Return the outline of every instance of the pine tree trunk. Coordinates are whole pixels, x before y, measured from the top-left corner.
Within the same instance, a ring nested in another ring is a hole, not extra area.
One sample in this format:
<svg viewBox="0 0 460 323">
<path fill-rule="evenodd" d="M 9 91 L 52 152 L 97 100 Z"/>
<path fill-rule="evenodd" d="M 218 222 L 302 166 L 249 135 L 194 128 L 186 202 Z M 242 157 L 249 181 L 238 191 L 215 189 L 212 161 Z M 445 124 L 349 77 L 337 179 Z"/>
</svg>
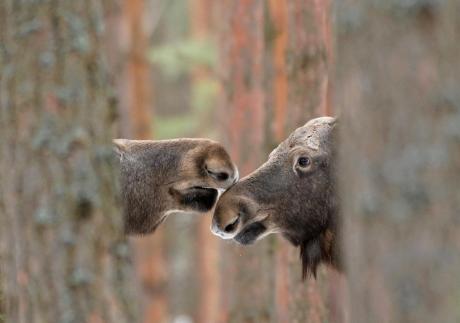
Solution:
<svg viewBox="0 0 460 323">
<path fill-rule="evenodd" d="M 343 211 L 352 306 L 352 322 L 460 322 L 460 285 L 460 238 L 460 107 L 459 103 L 460 47 L 458 40 L 460 29 L 460 3 L 455 0 L 438 1 L 382 2 L 367 0 L 348 0 L 338 7 L 338 50 L 337 101 L 342 106 L 341 133 L 341 167 Z"/>
<path fill-rule="evenodd" d="M 259 166 L 265 158 L 265 145 L 264 68 L 264 2 L 260 0 L 227 0 L 219 2 L 221 54 L 222 99 L 221 116 L 223 140 L 235 162 L 239 167 L 240 175 L 244 176 Z M 273 317 L 273 248 L 272 240 L 268 239 L 248 248 L 231 244 L 223 244 L 220 252 L 223 256 L 222 309 L 222 322 L 270 322 Z"/>
<path fill-rule="evenodd" d="M 117 181 L 111 141 L 114 135 L 114 122 L 116 118 L 116 101 L 106 63 L 105 36 L 105 19 L 114 8 L 114 1 L 22 1 L 4 0 L 0 6 L 0 136 L 0 220 L 1 274 L 6 322 L 135 322 L 137 309 L 131 264 L 129 247 L 124 237 L 117 193 Z"/>
<path fill-rule="evenodd" d="M 244 175 L 258 167 L 267 157 L 269 152 L 292 131 L 314 117 L 331 114 L 329 73 L 332 64 L 330 7 L 328 2 L 310 1 L 301 2 L 280 0 L 269 2 L 265 5 L 257 1 L 247 2 L 226 3 L 226 11 L 221 16 L 228 27 L 221 36 L 224 43 L 222 64 L 224 71 L 223 91 L 226 99 L 223 112 L 227 127 L 223 130 L 230 145 L 236 147 L 232 153 Z M 224 285 L 227 295 L 223 296 L 230 308 L 224 321 L 301 322 L 346 321 L 344 305 L 342 301 L 345 289 L 343 279 L 338 273 L 325 269 L 321 270 L 318 280 L 310 279 L 305 282 L 301 281 L 300 264 L 297 250 L 279 237 L 257 242 L 255 247 L 236 247 L 237 256 L 225 257 L 224 261 L 231 263 L 238 269 L 233 268 L 222 274 L 225 280 L 237 279 L 237 287 Z M 259 6 L 256 10 L 265 10 L 262 17 L 257 16 L 254 6 Z M 243 156 L 256 158 L 245 164 Z M 261 111 L 260 119 L 253 119 L 256 111 Z M 255 142 L 252 136 L 258 135 L 261 139 Z M 257 70 L 262 63 L 264 71 Z M 251 23 L 245 22 L 247 18 Z"/>
<path fill-rule="evenodd" d="M 120 80 L 121 105 L 122 127 L 123 131 L 122 136 L 134 139 L 153 139 L 152 126 L 153 85 L 150 75 L 150 66 L 146 57 L 149 41 L 149 33 L 145 22 L 148 8 L 146 1 L 142 0 L 123 0 L 121 21 L 122 33 L 125 37 L 121 42 L 125 62 Z M 168 321 L 167 279 L 168 275 L 165 251 L 165 235 L 164 228 L 160 227 L 154 234 L 131 238 L 135 253 L 135 266 L 142 290 L 142 304 L 143 310 L 142 321 L 146 323 L 154 322 L 163 323 Z"/>
<path fill-rule="evenodd" d="M 267 99 L 272 107 L 273 127 L 270 138 L 271 146 L 275 146 L 289 135 L 292 131 L 312 118 L 331 114 L 330 93 L 330 72 L 333 66 L 332 55 L 331 13 L 329 1 L 312 1 L 294 2 L 283 0 L 272 0 L 269 7 L 268 44 L 271 48 L 271 60 L 268 64 L 272 77 L 271 87 L 267 92 L 271 100 Z M 346 291 L 343 277 L 333 270 L 322 268 L 316 280 L 312 278 L 302 282 L 298 250 L 278 236 L 276 258 L 276 292 L 277 320 L 284 322 L 321 322 L 325 321 L 340 322 L 346 321 L 344 295 Z"/>
<path fill-rule="evenodd" d="M 198 256 L 196 276 L 198 280 L 199 290 L 197 294 L 198 298 L 198 307 L 196 315 L 196 321 L 204 323 L 214 323 L 219 321 L 220 290 L 219 290 L 221 279 L 219 267 L 219 241 L 210 231 L 212 216 L 199 217 L 197 225 L 197 252 Z M 195 41 L 202 42 L 209 41 L 210 33 L 212 29 L 212 18 L 213 0 L 189 0 L 191 33 L 191 38 Z M 209 70 L 203 67 L 195 67 L 191 74 L 192 78 L 192 91 L 197 91 L 200 83 L 206 82 L 210 82 L 212 76 Z"/>
</svg>

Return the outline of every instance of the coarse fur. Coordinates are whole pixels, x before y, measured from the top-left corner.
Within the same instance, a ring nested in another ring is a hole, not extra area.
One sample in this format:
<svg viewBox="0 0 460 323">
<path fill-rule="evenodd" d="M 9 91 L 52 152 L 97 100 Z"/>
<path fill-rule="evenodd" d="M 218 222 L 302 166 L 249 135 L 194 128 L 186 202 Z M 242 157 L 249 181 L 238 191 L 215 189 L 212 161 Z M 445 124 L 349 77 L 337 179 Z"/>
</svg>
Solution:
<svg viewBox="0 0 460 323">
<path fill-rule="evenodd" d="M 238 179 L 238 172 L 224 148 L 216 142 L 206 139 L 183 139 L 167 140 L 136 140 L 114 139 L 114 150 L 120 162 L 120 176 L 125 232 L 129 234 L 145 234 L 154 232 L 169 214 L 181 212 L 194 213 L 204 213 L 209 211 L 214 207 L 219 195 L 219 191 L 227 189 Z"/>
<path fill-rule="evenodd" d="M 337 124 L 335 119 L 330 117 L 312 119 L 305 125 L 297 129 L 271 153 L 268 160 L 262 166 L 233 186 L 223 195 L 217 204 L 213 218 L 212 232 L 225 239 L 233 239 L 242 244 L 250 244 L 272 233 L 280 233 L 295 246 L 300 247 L 300 257 L 302 261 L 304 279 L 309 272 L 316 276 L 317 267 L 321 263 L 329 263 L 340 270 L 341 264 L 338 246 L 338 201 L 334 176 L 334 166 L 336 158 L 336 140 Z"/>
</svg>

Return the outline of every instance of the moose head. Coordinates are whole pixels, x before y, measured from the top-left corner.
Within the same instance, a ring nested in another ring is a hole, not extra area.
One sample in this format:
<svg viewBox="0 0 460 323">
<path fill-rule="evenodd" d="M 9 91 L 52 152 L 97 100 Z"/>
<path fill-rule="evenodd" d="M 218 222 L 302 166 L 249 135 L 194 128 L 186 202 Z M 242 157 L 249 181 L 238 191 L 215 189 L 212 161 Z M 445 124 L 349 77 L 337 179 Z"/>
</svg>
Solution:
<svg viewBox="0 0 460 323">
<path fill-rule="evenodd" d="M 181 139 L 152 141 L 154 140 L 138 140 L 114 139 L 114 149 L 120 161 L 120 173 L 122 200 L 124 211 L 125 233 L 142 234 L 153 232 L 164 220 L 169 214 L 182 212 L 193 213 L 204 213 L 210 211 L 214 206 L 220 193 L 237 181 L 238 177 L 238 172 L 224 148 L 216 142 L 205 139 Z"/>
<path fill-rule="evenodd" d="M 338 224 L 338 202 L 334 177 L 334 169 L 336 157 L 335 141 L 336 119 L 329 117 L 320 117 L 312 120 L 296 130 L 270 154 L 268 160 L 255 171 L 237 183 L 224 193 L 216 206 L 211 231 L 224 239 L 233 239 L 243 245 L 250 244 L 272 233 L 280 233 L 294 245 L 299 247 L 303 268 L 303 278 L 310 272 L 316 275 L 317 266 L 323 262 L 331 264 L 336 267 L 340 267 L 339 251 L 337 246 Z"/>
</svg>

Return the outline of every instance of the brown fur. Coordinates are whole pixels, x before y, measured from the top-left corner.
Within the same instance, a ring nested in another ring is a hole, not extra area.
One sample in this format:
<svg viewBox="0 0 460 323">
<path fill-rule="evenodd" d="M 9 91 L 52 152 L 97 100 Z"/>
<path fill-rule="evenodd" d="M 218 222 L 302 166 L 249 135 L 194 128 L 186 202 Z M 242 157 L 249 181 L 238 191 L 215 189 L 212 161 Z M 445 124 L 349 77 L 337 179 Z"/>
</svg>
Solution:
<svg viewBox="0 0 460 323">
<path fill-rule="evenodd" d="M 225 239 L 233 239 L 242 244 L 250 244 L 270 233 L 280 233 L 294 245 L 300 248 L 300 257 L 302 261 L 304 278 L 309 272 L 315 275 L 319 263 L 328 263 L 340 269 L 340 259 L 337 245 L 338 227 L 338 200 L 336 194 L 334 174 L 336 121 L 332 118 L 325 117 L 312 120 L 295 131 L 271 153 L 267 162 L 228 190 L 221 198 L 217 205 L 213 219 L 213 232 Z M 307 166 L 302 166 L 304 161 Z"/>
<path fill-rule="evenodd" d="M 140 234 L 151 233 L 158 227 L 168 214 L 178 211 L 200 213 L 207 212 L 213 208 L 219 194 L 218 189 L 225 190 L 237 180 L 238 172 L 224 148 L 219 144 L 213 141 L 205 139 L 181 139 L 156 141 L 150 140 L 137 140 L 115 139 L 114 144 L 114 149 L 120 161 L 120 178 L 124 215 L 125 233 Z"/>
</svg>

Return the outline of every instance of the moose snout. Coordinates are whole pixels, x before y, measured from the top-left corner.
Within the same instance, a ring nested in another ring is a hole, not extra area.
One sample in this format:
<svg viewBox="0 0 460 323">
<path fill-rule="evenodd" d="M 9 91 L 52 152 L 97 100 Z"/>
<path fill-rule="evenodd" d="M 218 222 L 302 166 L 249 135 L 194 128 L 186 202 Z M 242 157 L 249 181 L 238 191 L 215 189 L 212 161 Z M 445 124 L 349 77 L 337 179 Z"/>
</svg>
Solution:
<svg viewBox="0 0 460 323">
<path fill-rule="evenodd" d="M 216 235 L 223 239 L 232 239 L 237 233 L 239 227 L 241 223 L 241 219 L 238 210 L 227 205 L 218 204 L 215 211 L 212 222 L 211 231 Z"/>
<path fill-rule="evenodd" d="M 213 218 L 212 222 L 211 231 L 216 235 L 223 239 L 232 239 L 237 233 L 242 223 L 241 215 L 241 211 L 239 205 L 239 200 L 237 196 L 233 196 L 231 188 L 230 190 L 223 194 L 216 207 Z"/>
<path fill-rule="evenodd" d="M 251 203 L 245 198 L 239 196 L 235 196 L 232 189 L 223 194 L 216 207 L 212 222 L 211 231 L 216 235 L 223 239 L 233 239 L 242 229 L 247 221 L 249 221 L 252 217 L 252 211 Z"/>
</svg>

